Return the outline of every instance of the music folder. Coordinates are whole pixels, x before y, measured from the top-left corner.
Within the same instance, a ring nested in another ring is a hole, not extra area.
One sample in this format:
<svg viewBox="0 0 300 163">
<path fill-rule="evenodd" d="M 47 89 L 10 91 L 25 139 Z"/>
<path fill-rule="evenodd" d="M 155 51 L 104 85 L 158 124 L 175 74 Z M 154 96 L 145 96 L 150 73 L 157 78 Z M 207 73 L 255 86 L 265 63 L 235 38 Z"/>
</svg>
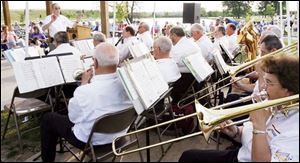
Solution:
<svg viewBox="0 0 300 163">
<path fill-rule="evenodd" d="M 201 53 L 194 53 L 196 54 L 192 54 L 182 59 L 183 62 L 193 75 L 197 81 L 199 83 L 203 81 L 209 76 L 215 72 L 202 55 Z"/>
<path fill-rule="evenodd" d="M 221 44 L 219 44 L 222 50 L 223 51 L 224 51 L 229 58 L 231 60 L 235 59 L 234 58 L 233 54 L 228 50 L 222 42 L 219 43 Z"/>
<path fill-rule="evenodd" d="M 59 54 L 37 57 L 28 57 L 23 61 L 17 62 L 13 62 L 12 64 L 15 76 L 20 93 L 24 93 L 32 91 L 43 88 L 46 88 L 67 83 L 76 82 L 73 78 L 73 73 L 75 70 L 80 68 L 83 69 L 83 66 L 78 56 L 75 56 L 71 53 L 62 53 L 64 54 Z"/>
<path fill-rule="evenodd" d="M 140 114 L 145 110 L 149 109 L 163 94 L 163 93 L 167 91 L 169 87 L 167 83 L 163 78 L 162 74 L 159 70 L 157 63 L 152 56 L 147 55 L 144 57 L 138 58 L 128 61 L 126 61 L 124 66 L 119 68 L 117 72 L 126 91 L 135 108 L 136 112 Z"/>
</svg>

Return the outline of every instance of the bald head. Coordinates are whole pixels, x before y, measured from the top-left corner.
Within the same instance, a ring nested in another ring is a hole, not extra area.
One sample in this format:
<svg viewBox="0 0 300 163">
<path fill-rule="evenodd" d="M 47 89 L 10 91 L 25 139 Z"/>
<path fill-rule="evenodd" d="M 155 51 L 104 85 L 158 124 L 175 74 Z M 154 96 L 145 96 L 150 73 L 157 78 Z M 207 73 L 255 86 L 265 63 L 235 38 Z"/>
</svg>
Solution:
<svg viewBox="0 0 300 163">
<path fill-rule="evenodd" d="M 104 42 L 96 46 L 94 52 L 94 57 L 97 61 L 98 62 L 98 66 L 104 67 L 107 66 L 116 66 L 119 62 L 119 56 L 117 48 L 113 45 Z"/>
</svg>

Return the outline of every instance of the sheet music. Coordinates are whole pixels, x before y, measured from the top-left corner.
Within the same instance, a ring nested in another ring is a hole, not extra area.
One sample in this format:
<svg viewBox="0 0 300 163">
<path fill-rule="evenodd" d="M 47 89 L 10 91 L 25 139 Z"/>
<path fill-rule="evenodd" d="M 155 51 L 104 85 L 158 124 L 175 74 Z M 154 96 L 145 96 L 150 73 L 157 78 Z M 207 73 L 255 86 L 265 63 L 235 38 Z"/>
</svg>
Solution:
<svg viewBox="0 0 300 163">
<path fill-rule="evenodd" d="M 225 62 L 221 54 L 218 50 L 214 50 L 213 53 L 215 60 L 215 62 L 222 76 L 224 73 L 227 73 L 229 68 L 227 64 Z"/>
<path fill-rule="evenodd" d="M 23 48 L 19 48 L 17 49 L 12 49 L 11 54 L 14 59 L 16 62 L 23 61 L 25 61 L 23 60 L 27 57 L 25 52 Z"/>
<path fill-rule="evenodd" d="M 220 42 L 220 45 L 230 59 L 231 61 L 234 57 L 230 51 L 226 48 L 222 42 Z"/>
<path fill-rule="evenodd" d="M 34 71 L 33 67 L 33 63 L 30 61 L 24 61 L 20 62 L 13 62 L 12 64 L 16 80 L 19 90 L 20 93 L 30 92 L 39 88 Z"/>
<path fill-rule="evenodd" d="M 140 101 L 139 97 L 133 85 L 132 81 L 131 81 L 128 73 L 126 72 L 125 67 L 121 67 L 123 68 L 118 68 L 117 73 L 118 71 L 118 74 L 121 79 L 122 83 L 129 98 L 132 102 L 137 113 L 138 114 L 140 114 L 145 110 L 141 102 Z"/>
<path fill-rule="evenodd" d="M 59 64 L 56 57 L 47 57 L 49 58 L 44 58 L 31 60 L 29 61 L 33 62 L 33 67 L 36 77 L 38 84 L 40 88 L 45 88 L 61 84 L 65 83 L 60 69 Z"/>
<path fill-rule="evenodd" d="M 142 63 L 143 62 L 138 62 L 130 64 L 130 69 L 129 74 L 131 74 L 131 78 L 133 81 L 138 91 L 138 93 L 143 101 L 144 104 L 146 108 L 149 108 L 159 97 L 159 96 L 155 90 L 154 86 L 151 79 Z"/>
<path fill-rule="evenodd" d="M 87 56 L 92 56 L 93 54 L 93 50 L 94 48 L 92 40 L 93 41 L 92 39 L 87 39 L 89 40 L 82 40 L 76 41 L 74 42 L 74 46 L 81 52 Z"/>
<path fill-rule="evenodd" d="M 84 70 L 90 69 L 91 67 L 92 64 L 93 66 L 94 62 L 92 57 L 86 57 L 88 58 L 84 58 L 83 63 Z"/>
<path fill-rule="evenodd" d="M 12 50 L 6 50 L 5 52 L 4 50 L 4 54 L 5 58 L 9 61 L 9 63 L 13 64 L 11 63 L 15 62 L 15 60 L 13 56 L 12 55 Z"/>
<path fill-rule="evenodd" d="M 88 45 L 91 50 L 94 49 L 93 39 L 88 39 L 86 40 Z"/>
<path fill-rule="evenodd" d="M 134 58 L 137 58 L 145 55 L 150 53 L 150 52 L 144 43 L 138 42 L 140 43 L 130 44 L 129 47 L 130 52 Z"/>
<path fill-rule="evenodd" d="M 59 61 L 62 71 L 64 77 L 67 84 L 68 83 L 75 82 L 74 77 L 73 79 L 73 74 L 75 70 L 80 69 L 84 69 L 82 61 L 76 56 L 72 55 L 69 55 L 65 56 L 60 56 L 58 57 Z"/>
<path fill-rule="evenodd" d="M 153 84 L 155 89 L 157 92 L 158 96 L 162 95 L 164 92 L 168 90 L 168 85 L 166 81 L 164 79 L 158 67 L 157 62 L 153 59 L 155 58 L 147 58 L 149 59 L 145 59 L 142 61 L 144 65 L 145 66 L 151 81 L 152 81 Z"/>
<path fill-rule="evenodd" d="M 211 75 L 214 71 L 210 65 L 207 62 L 204 58 L 200 53 L 196 53 L 191 55 L 190 55 L 184 58 L 183 60 L 186 65 L 188 68 L 192 73 L 196 79 L 199 83 L 206 79 L 207 77 Z"/>
<path fill-rule="evenodd" d="M 40 56 L 38 49 L 35 49 L 37 48 L 30 46 L 32 47 L 28 47 L 28 56 L 32 57 L 39 56 Z"/>
</svg>

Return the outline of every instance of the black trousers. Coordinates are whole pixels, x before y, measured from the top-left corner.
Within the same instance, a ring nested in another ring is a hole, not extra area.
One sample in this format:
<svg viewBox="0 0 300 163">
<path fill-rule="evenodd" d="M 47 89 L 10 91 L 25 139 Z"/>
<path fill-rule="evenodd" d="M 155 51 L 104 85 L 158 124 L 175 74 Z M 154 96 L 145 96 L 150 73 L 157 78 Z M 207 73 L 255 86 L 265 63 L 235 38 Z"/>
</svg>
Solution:
<svg viewBox="0 0 300 163">
<path fill-rule="evenodd" d="M 63 138 L 71 144 L 76 147 L 80 149 L 84 149 L 85 145 L 85 143 L 77 139 L 73 132 L 72 133 L 72 128 L 74 125 L 69 119 L 67 115 L 61 115 L 57 113 L 51 113 L 46 113 L 43 117 L 41 127 L 41 154 L 43 162 L 53 162 L 55 161 L 56 149 L 57 142 L 59 138 Z"/>
<path fill-rule="evenodd" d="M 221 151 L 215 150 L 189 150 L 184 152 L 181 156 L 179 160 L 179 162 L 238 162 L 237 158 L 238 150 L 239 149 L 235 149 L 233 150 L 225 150 Z"/>
</svg>

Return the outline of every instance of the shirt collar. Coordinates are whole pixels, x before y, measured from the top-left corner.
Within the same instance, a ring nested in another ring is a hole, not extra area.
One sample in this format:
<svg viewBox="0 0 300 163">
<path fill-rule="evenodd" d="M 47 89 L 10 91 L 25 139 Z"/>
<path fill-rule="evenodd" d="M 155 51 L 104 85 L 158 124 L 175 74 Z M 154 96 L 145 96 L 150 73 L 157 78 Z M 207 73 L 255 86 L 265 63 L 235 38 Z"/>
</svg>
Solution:
<svg viewBox="0 0 300 163">
<path fill-rule="evenodd" d="M 106 74 L 94 75 L 91 80 L 91 82 L 99 81 L 104 80 L 112 79 L 117 78 L 117 73 L 116 72 L 114 73 Z"/>
</svg>

